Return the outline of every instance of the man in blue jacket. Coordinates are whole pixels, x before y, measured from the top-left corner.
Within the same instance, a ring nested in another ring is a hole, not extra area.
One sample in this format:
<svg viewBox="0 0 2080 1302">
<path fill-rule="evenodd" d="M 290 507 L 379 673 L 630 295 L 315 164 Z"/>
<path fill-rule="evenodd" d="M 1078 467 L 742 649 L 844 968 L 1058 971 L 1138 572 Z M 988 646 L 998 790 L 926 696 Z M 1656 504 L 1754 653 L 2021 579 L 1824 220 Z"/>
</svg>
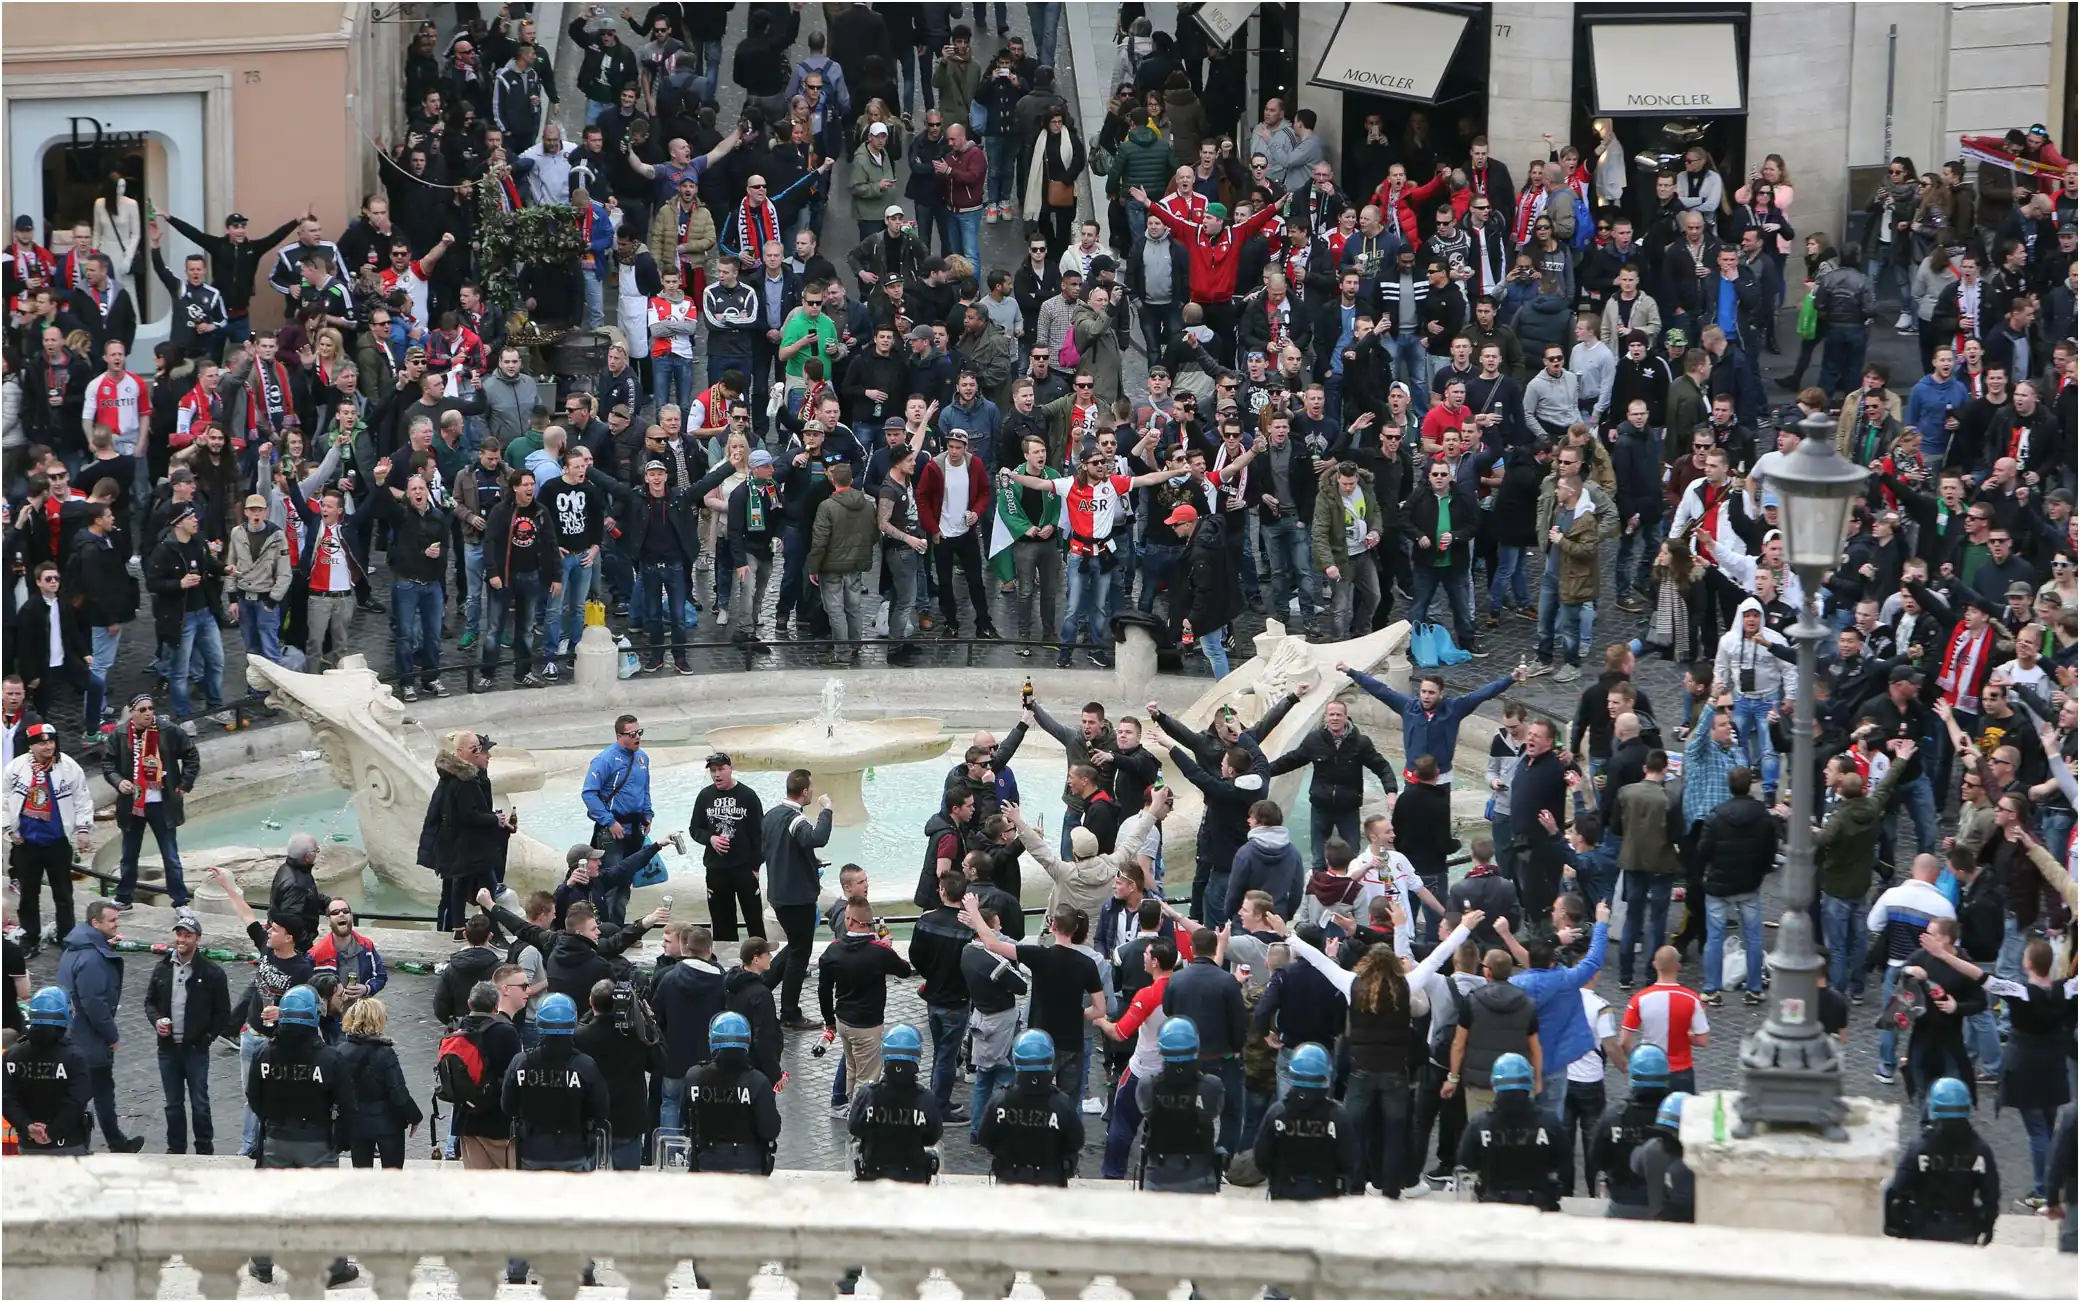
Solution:
<svg viewBox="0 0 2080 1302">
<path fill-rule="evenodd" d="M 1459 730 L 1465 718 L 1516 683 L 1524 681 L 1529 675 L 1523 665 L 1464 696 L 1446 697 L 1443 679 L 1431 673 L 1420 678 L 1415 698 L 1399 693 L 1383 682 L 1339 660 L 1334 669 L 1347 675 L 1355 685 L 1387 706 L 1402 718 L 1405 764 L 1411 764 L 1420 755 L 1429 754 L 1438 762 L 1438 784 L 1449 786 Z"/>
<path fill-rule="evenodd" d="M 615 719 L 615 742 L 594 757 L 589 764 L 581 793 L 589 818 L 595 826 L 594 844 L 608 852 L 608 857 L 617 860 L 642 849 L 652 817 L 649 760 L 641 748 L 644 731 L 635 715 L 624 714 Z"/>
<path fill-rule="evenodd" d="M 1595 920 L 1583 959 L 1571 967 L 1558 966 L 1560 947 L 1572 933 L 1562 930 L 1557 941 L 1535 939 L 1524 945 L 1527 966 L 1509 980 L 1533 998 L 1546 1071 L 1538 1095 L 1540 1105 L 1558 1112 L 1566 1096 L 1567 1066 L 1599 1048 L 1585 1014 L 1580 990 L 1594 983 L 1606 956 L 1610 907 L 1605 901 L 1596 905 Z M 1571 1171 L 1571 1159 L 1562 1172 Z"/>
<path fill-rule="evenodd" d="M 71 1042 L 87 1064 L 91 1075 L 93 1105 L 106 1143 L 114 1152 L 135 1153 L 144 1146 L 143 1136 L 125 1137 L 119 1129 L 112 1058 L 121 1038 L 116 1016 L 123 991 L 123 960 L 114 953 L 110 941 L 120 927 L 121 912 L 112 901 L 97 898 L 86 907 L 84 918 L 65 939 L 57 982 L 69 998 L 72 1007 Z"/>
</svg>

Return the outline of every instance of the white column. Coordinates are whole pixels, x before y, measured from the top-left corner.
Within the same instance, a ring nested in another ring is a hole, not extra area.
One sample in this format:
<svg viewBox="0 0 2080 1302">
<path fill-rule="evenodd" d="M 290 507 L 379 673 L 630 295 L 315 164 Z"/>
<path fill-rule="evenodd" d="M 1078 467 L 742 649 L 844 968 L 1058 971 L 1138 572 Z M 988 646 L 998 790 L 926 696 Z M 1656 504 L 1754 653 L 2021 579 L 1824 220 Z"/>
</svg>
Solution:
<svg viewBox="0 0 2080 1302">
<path fill-rule="evenodd" d="M 1738 1091 L 1695 1094 L 1685 1105 L 1681 1129 L 1684 1156 L 1695 1178 L 1697 1225 L 1874 1237 L 1882 1233 L 1883 1185 L 1890 1177 L 1898 1155 L 1901 1106 L 1864 1098 L 1848 1099 L 1847 1140 L 1836 1144 L 1804 1130 L 1766 1131 L 1745 1139 L 1734 1137 L 1740 1116 Z"/>
<path fill-rule="evenodd" d="M 1751 166 L 1771 152 L 1781 153 L 1790 165 L 1795 195 L 1790 217 L 1798 232 L 1824 232 L 1839 243 L 1847 202 L 1847 166 L 1877 160 L 1849 156 L 1852 55 L 1860 64 L 1867 42 L 1858 42 L 1858 5 L 1797 5 L 1767 0 L 1752 9 L 1748 79 L 1749 116 L 1746 156 Z M 1875 109 L 1882 130 L 1884 23 L 1877 26 L 1878 92 Z M 1919 87 L 1902 75 L 1896 99 L 1929 95 L 1925 82 Z M 1902 27 L 1902 73 L 1906 73 L 1907 29 Z"/>
<path fill-rule="evenodd" d="M 1506 163 L 1513 178 L 1521 187 L 1528 159 L 1544 159 L 1548 151 L 1541 134 L 1550 132 L 1558 139 L 1566 139 L 1573 114 L 1574 60 L 1574 6 L 1570 3 L 1493 3 L 1487 129 L 1492 155 Z"/>
</svg>

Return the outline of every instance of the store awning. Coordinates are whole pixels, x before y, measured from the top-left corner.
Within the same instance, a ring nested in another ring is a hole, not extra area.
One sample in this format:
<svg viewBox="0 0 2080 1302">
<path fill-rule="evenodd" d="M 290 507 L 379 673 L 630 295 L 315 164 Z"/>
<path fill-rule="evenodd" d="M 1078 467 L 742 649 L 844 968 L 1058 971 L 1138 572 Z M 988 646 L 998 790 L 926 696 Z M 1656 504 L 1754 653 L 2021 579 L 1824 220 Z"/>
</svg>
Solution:
<svg viewBox="0 0 2080 1302">
<path fill-rule="evenodd" d="M 1310 83 L 1341 90 L 1352 90 L 1431 104 L 1468 24 L 1468 14 L 1390 3 L 1360 3 L 1346 5 Z"/>
<path fill-rule="evenodd" d="M 1733 23 L 1597 23 L 1590 28 L 1596 116 L 1712 116 L 1745 113 L 1746 107 L 1736 30 Z"/>
<path fill-rule="evenodd" d="M 1231 45 L 1245 22 L 1258 8 L 1257 0 L 1213 0 L 1200 6 L 1194 16 L 1199 25 L 1221 45 Z"/>
</svg>

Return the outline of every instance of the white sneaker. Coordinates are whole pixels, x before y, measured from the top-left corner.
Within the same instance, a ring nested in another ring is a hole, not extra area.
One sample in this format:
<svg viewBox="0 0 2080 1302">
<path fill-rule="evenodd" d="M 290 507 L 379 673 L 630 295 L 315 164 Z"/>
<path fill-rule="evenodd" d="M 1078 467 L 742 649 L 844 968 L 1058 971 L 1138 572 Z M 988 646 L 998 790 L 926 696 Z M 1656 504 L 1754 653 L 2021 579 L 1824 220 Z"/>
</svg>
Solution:
<svg viewBox="0 0 2080 1302">
<path fill-rule="evenodd" d="M 985 218 L 986 224 L 994 224 L 998 222 L 999 218 L 1000 209 L 999 205 L 992 204 L 987 207 Z"/>
<path fill-rule="evenodd" d="M 1104 1110 L 1104 1101 L 1095 1097 L 1082 1099 L 1081 1111 L 1086 1115 L 1101 1115 Z"/>
<path fill-rule="evenodd" d="M 667 838 L 682 857 L 688 854 L 686 833 L 682 831 L 675 831 Z"/>
<path fill-rule="evenodd" d="M 182 720 L 178 726 L 181 732 L 191 739 L 197 737 L 197 729 L 193 720 Z"/>
<path fill-rule="evenodd" d="M 1901 334 L 1915 333 L 1915 318 L 1913 314 L 1906 311 L 1902 311 L 1895 326 L 1896 331 Z"/>
<path fill-rule="evenodd" d="M 718 626 L 727 626 L 729 622 L 729 614 L 727 609 L 717 611 L 715 621 Z"/>
</svg>

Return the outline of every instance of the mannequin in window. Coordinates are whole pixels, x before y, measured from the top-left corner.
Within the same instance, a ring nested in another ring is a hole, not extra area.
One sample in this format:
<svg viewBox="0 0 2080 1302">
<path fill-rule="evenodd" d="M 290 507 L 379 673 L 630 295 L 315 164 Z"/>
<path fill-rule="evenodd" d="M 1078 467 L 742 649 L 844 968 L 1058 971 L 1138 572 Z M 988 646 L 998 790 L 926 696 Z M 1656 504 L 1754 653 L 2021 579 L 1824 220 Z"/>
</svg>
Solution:
<svg viewBox="0 0 2080 1302">
<path fill-rule="evenodd" d="M 127 181 L 119 174 L 111 172 L 109 185 L 94 202 L 94 237 L 97 248 L 107 256 L 113 265 L 113 278 L 136 305 L 140 320 L 148 316 L 137 275 L 137 265 L 144 229 L 138 202 L 127 196 Z"/>
</svg>

